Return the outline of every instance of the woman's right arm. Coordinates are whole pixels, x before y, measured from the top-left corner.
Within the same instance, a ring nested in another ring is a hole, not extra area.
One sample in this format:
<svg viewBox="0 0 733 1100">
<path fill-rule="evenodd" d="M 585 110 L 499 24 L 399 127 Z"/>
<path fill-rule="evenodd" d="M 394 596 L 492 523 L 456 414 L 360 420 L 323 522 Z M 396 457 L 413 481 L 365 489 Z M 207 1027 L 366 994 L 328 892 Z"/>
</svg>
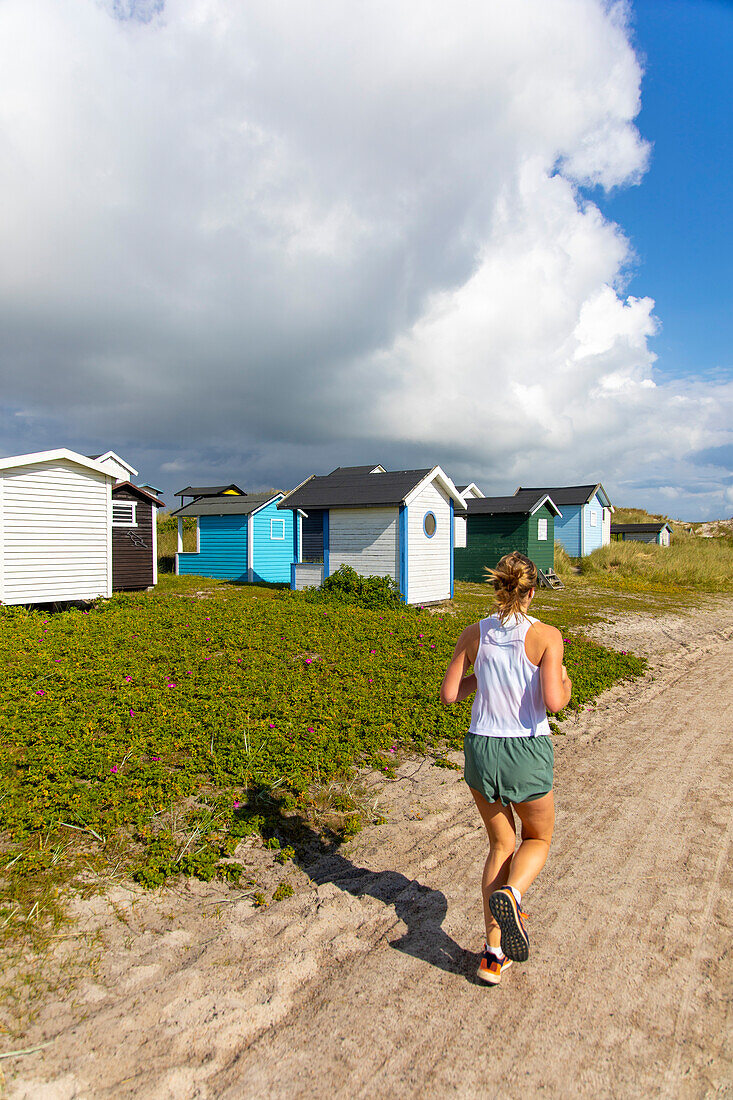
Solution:
<svg viewBox="0 0 733 1100">
<path fill-rule="evenodd" d="M 564 649 L 562 636 L 556 628 L 543 623 L 546 634 L 546 644 L 540 663 L 540 676 L 543 698 L 546 709 L 557 713 L 566 706 L 571 697 L 572 685 L 563 662 Z"/>
<path fill-rule="evenodd" d="M 464 629 L 458 640 L 450 663 L 441 686 L 440 698 L 442 703 L 447 705 L 465 700 L 476 691 L 476 679 L 475 674 L 465 675 L 468 668 L 474 663 L 480 638 L 480 629 L 477 622 Z"/>
</svg>

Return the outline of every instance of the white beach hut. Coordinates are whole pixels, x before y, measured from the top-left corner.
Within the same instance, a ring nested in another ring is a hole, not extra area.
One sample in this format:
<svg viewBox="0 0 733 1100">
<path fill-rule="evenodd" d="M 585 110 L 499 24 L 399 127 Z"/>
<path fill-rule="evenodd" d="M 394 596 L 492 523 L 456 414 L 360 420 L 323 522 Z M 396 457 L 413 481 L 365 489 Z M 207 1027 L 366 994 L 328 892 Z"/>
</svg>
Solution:
<svg viewBox="0 0 733 1100">
<path fill-rule="evenodd" d="M 465 512 L 464 501 L 450 478 L 437 466 L 430 469 L 389 472 L 379 465 L 335 469 L 329 476 L 312 477 L 284 497 L 277 508 L 303 511 L 298 561 L 292 567 L 291 586 L 296 589 L 319 584 L 344 563 L 363 575 L 391 576 L 397 583 L 407 604 L 446 601 L 453 596 L 453 534 L 455 511 Z"/>
<path fill-rule="evenodd" d="M 85 600 L 112 595 L 112 488 L 117 477 L 105 464 L 63 448 L 0 459 L 0 604 L 19 604 Z"/>
</svg>

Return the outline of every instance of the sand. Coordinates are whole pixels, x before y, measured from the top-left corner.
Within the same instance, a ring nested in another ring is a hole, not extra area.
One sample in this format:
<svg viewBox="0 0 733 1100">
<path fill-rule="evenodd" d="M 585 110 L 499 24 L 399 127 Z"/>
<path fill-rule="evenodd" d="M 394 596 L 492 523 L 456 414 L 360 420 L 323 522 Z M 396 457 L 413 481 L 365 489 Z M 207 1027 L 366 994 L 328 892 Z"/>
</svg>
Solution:
<svg viewBox="0 0 733 1100">
<path fill-rule="evenodd" d="M 143 1097 L 158 1100 L 336 1097 L 733 1097 L 731 1034 L 731 730 L 733 726 L 733 602 L 723 602 L 714 610 L 650 619 L 635 614 L 595 629 L 603 641 L 650 655 L 651 670 L 643 680 L 613 688 L 555 739 L 557 826 L 549 863 L 526 897 L 532 946 L 529 962 L 512 966 L 496 989 L 479 984 L 474 976 L 483 939 L 478 881 L 486 849 L 480 822 L 460 775 L 417 758 L 402 762 L 395 782 L 367 775 L 370 796 L 386 819 L 337 850 L 320 846 L 302 866 L 271 867 L 272 883 L 284 877 L 296 888 L 292 898 L 258 909 L 246 892 L 190 880 L 149 894 L 123 884 L 76 906 L 75 938 L 62 940 L 44 967 L 76 964 L 80 976 L 68 990 L 44 998 L 17 1049 L 49 1044 L 34 1053 L 0 1061 L 12 1100 Z M 271 858 L 252 840 L 238 854 L 254 867 Z"/>
</svg>

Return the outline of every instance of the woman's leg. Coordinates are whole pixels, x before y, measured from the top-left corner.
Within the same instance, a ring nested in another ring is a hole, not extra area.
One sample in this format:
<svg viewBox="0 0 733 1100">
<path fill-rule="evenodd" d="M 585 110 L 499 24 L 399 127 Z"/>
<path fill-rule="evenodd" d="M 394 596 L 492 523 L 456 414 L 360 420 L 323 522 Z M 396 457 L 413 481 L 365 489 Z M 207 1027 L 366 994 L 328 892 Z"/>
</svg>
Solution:
<svg viewBox="0 0 733 1100">
<path fill-rule="evenodd" d="M 552 790 L 540 798 L 528 802 L 513 804 L 514 808 L 522 823 L 520 845 L 511 861 L 509 872 L 504 884 L 515 887 L 521 894 L 530 886 L 545 864 L 549 850 L 554 824 L 554 795 Z"/>
<path fill-rule="evenodd" d="M 489 803 L 483 795 L 474 789 L 470 788 L 488 835 L 490 850 L 484 867 L 482 879 L 482 893 L 487 943 L 493 947 L 500 947 L 500 931 L 490 911 L 488 901 L 492 892 L 506 884 L 515 849 L 516 835 L 514 820 L 511 808 L 503 805 L 500 801 Z"/>
</svg>

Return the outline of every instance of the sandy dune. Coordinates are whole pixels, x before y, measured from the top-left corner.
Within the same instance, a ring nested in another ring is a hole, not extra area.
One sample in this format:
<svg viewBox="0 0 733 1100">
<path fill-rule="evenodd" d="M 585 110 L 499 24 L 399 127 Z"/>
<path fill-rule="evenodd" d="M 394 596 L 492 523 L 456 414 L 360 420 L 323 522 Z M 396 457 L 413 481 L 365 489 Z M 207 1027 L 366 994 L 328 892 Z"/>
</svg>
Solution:
<svg viewBox="0 0 733 1100">
<path fill-rule="evenodd" d="M 482 938 L 478 881 L 486 844 L 460 774 L 418 760 L 405 762 L 395 783 L 370 782 L 388 823 L 368 829 L 340 850 L 316 849 L 308 866 L 287 870 L 295 895 L 264 910 L 239 893 L 192 881 L 151 895 L 123 889 L 79 905 L 79 930 L 102 935 L 103 950 L 91 953 L 89 971 L 66 1001 L 43 1004 L 22 1045 L 50 1044 L 33 1055 L 3 1061 L 8 1095 L 16 1100 L 143 1097 L 158 1100 L 330 1097 L 697 1097 L 733 1095 L 731 1035 L 731 836 L 733 692 L 733 607 L 650 621 L 636 616 L 598 630 L 607 641 L 651 655 L 653 668 L 645 681 L 612 690 L 556 739 L 557 831 L 549 864 L 526 898 L 533 949 L 528 963 L 512 967 L 496 990 L 477 984 L 474 974 Z M 262 854 L 250 844 L 252 862 Z"/>
</svg>

